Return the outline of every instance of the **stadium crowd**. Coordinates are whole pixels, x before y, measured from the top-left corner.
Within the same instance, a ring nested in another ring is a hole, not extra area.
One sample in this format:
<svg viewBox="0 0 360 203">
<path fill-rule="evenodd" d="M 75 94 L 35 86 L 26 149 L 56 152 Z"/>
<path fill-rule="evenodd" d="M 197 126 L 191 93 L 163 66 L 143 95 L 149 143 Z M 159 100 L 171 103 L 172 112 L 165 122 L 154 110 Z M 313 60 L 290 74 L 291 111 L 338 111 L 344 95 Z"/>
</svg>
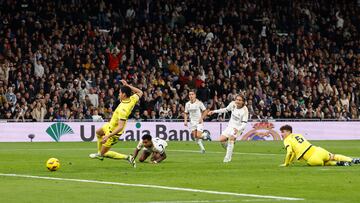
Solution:
<svg viewBox="0 0 360 203">
<path fill-rule="evenodd" d="M 144 91 L 144 95 L 131 118 L 144 120 L 157 119 L 182 119 L 189 89 L 197 89 L 198 98 L 210 109 L 224 108 L 238 94 L 245 95 L 251 119 L 295 118 L 300 119 L 359 119 L 360 95 L 360 4 L 354 1 L 314 0 L 310 1 L 290 0 L 263 1 L 233 0 L 222 1 L 212 0 L 188 0 L 183 2 L 174 0 L 74 0 L 70 1 L 20 0 L 0 0 L 0 118 L 14 121 L 72 120 L 96 120 L 109 119 L 117 105 L 121 79 L 126 79 Z M 225 120 L 225 114 L 208 120 Z"/>
</svg>

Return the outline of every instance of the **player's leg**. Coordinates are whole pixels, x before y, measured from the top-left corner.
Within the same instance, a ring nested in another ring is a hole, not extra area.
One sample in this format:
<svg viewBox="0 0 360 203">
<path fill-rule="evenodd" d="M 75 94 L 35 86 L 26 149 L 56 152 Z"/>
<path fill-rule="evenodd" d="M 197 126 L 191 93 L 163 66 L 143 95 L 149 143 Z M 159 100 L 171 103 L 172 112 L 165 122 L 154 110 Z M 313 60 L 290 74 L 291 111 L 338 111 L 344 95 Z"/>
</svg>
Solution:
<svg viewBox="0 0 360 203">
<path fill-rule="evenodd" d="M 335 158 L 335 156 L 326 150 L 320 147 L 316 147 L 316 150 L 313 156 L 316 156 L 318 161 L 319 160 L 320 160 L 324 163 L 321 165 L 330 166 L 347 166 L 351 165 L 349 164 L 350 162 L 348 161 L 349 159 L 347 159 L 343 157 L 336 157 L 336 158 L 340 160 L 335 160 L 334 156 Z M 352 160 L 350 157 L 350 160 L 350 161 Z"/>
<path fill-rule="evenodd" d="M 143 162 L 151 155 L 151 151 L 147 150 L 143 150 L 143 152 L 139 158 L 139 162 Z"/>
<path fill-rule="evenodd" d="M 349 157 L 343 155 L 337 154 L 331 154 L 330 159 L 334 161 L 341 161 L 348 162 L 352 162 L 353 159 Z"/>
<path fill-rule="evenodd" d="M 226 163 L 231 161 L 234 147 L 235 139 L 236 141 L 236 136 L 232 135 L 234 136 L 231 136 L 229 137 L 227 146 L 226 150 L 226 154 L 224 158 L 224 162 Z"/>
<path fill-rule="evenodd" d="M 100 156 L 102 148 L 102 138 L 107 132 L 108 134 L 109 128 L 109 123 L 104 124 L 101 128 L 100 128 L 96 130 L 97 146 L 97 153 L 93 153 L 88 156 L 91 158 L 100 158 L 98 159 L 103 160 L 103 158 L 104 157 Z"/>
<path fill-rule="evenodd" d="M 219 139 L 219 140 L 221 144 L 224 149 L 227 149 L 228 136 L 224 135 L 221 135 Z"/>
<path fill-rule="evenodd" d="M 197 143 L 199 146 L 201 150 L 201 153 L 205 153 L 205 149 L 203 143 L 202 144 L 203 135 L 202 137 L 203 129 L 203 125 L 201 124 L 197 124 L 196 127 L 195 134 L 196 138 L 195 138 Z"/>
<path fill-rule="evenodd" d="M 115 159 L 126 160 L 134 167 L 136 167 L 136 163 L 132 155 L 127 155 L 119 153 L 114 151 L 110 151 L 110 149 L 113 145 L 117 143 L 119 139 L 119 136 L 112 136 L 114 137 L 110 137 L 102 146 L 101 153 L 102 158 L 103 157 Z"/>
<path fill-rule="evenodd" d="M 106 130 L 105 132 L 104 128 L 108 128 L 107 124 L 104 125 L 104 126 L 96 130 L 97 144 L 97 150 L 99 154 L 100 154 L 102 143 L 101 144 L 102 138 L 105 134 Z"/>
<path fill-rule="evenodd" d="M 307 160 L 307 164 L 310 166 L 324 166 L 324 162 L 320 157 L 315 154 L 314 154 Z"/>
<path fill-rule="evenodd" d="M 158 159 L 162 158 L 161 162 L 166 159 L 167 158 L 166 153 L 161 154 L 157 152 L 153 152 L 152 155 L 151 160 L 152 162 L 156 160 L 160 160 Z M 159 163 L 160 163 L 160 162 L 156 162 Z"/>
</svg>

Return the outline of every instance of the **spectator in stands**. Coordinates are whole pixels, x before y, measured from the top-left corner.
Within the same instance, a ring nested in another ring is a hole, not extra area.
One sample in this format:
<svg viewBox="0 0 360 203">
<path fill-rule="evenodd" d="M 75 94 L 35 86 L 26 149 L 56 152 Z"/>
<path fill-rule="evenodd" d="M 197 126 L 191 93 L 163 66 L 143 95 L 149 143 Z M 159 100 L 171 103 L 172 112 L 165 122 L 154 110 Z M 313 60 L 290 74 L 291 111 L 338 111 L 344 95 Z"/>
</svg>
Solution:
<svg viewBox="0 0 360 203">
<path fill-rule="evenodd" d="M 182 106 L 186 100 L 187 92 L 190 88 L 198 88 L 198 97 L 212 109 L 226 106 L 233 96 L 240 93 L 246 96 L 253 118 L 319 118 L 352 119 L 359 118 L 360 94 L 360 78 L 359 8 L 353 1 L 345 2 L 318 0 L 288 4 L 277 0 L 267 4 L 259 0 L 250 3 L 242 0 L 235 4 L 231 1 L 186 1 L 182 4 L 175 1 L 166 1 L 163 5 L 156 1 L 149 1 L 145 9 L 138 3 L 96 0 L 91 5 L 85 0 L 64 2 L 60 4 L 50 3 L 45 6 L 37 6 L 31 0 L 27 8 L 14 7 L 18 1 L 4 1 L 1 8 L 0 37 L 0 100 L 1 118 L 20 119 L 21 106 L 28 107 L 23 117 L 32 119 L 31 113 L 37 108 L 33 104 L 38 95 L 44 97 L 47 113 L 52 108 L 55 114 L 62 119 L 73 118 L 91 118 L 94 106 L 102 113 L 105 119 L 109 119 L 118 101 L 119 79 L 128 79 L 141 86 L 147 95 L 141 103 L 139 114 L 143 117 L 156 119 L 160 117 L 160 108 L 166 105 L 171 111 L 170 115 L 163 110 L 165 119 L 174 118 L 182 118 Z M 221 115 L 219 119 L 228 118 L 229 115 Z M 7 110 L 3 112 L 6 103 Z"/>
</svg>

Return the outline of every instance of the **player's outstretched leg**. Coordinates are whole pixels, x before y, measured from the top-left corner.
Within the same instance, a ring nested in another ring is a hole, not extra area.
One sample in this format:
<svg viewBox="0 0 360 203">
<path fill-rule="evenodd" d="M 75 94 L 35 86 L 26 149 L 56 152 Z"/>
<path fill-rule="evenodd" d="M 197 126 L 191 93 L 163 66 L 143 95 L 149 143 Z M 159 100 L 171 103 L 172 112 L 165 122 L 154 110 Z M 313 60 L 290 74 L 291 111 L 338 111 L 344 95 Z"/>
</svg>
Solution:
<svg viewBox="0 0 360 203">
<path fill-rule="evenodd" d="M 101 155 L 103 157 L 115 159 L 126 160 L 135 168 L 136 167 L 136 163 L 134 158 L 131 154 L 129 155 L 122 154 L 114 151 L 109 151 L 110 149 L 110 147 L 102 146 Z"/>
<path fill-rule="evenodd" d="M 353 158 L 352 161 L 353 164 L 360 164 L 360 158 Z"/>
<path fill-rule="evenodd" d="M 224 158 L 223 162 L 226 163 L 231 161 L 234 147 L 235 139 L 237 139 L 233 136 L 231 136 L 228 140 L 227 148 L 226 150 L 226 154 Z"/>
<path fill-rule="evenodd" d="M 349 157 L 343 155 L 337 154 L 331 154 L 330 156 L 330 160 L 338 161 L 351 162 L 352 162 L 353 159 Z"/>
</svg>

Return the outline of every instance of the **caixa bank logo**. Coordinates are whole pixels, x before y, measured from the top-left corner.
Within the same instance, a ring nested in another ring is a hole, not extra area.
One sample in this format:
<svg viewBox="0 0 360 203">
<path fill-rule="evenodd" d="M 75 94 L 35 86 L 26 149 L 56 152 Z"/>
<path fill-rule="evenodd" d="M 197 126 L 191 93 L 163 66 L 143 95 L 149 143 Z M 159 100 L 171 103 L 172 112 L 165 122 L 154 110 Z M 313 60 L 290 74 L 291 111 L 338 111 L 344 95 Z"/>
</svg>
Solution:
<svg viewBox="0 0 360 203">
<path fill-rule="evenodd" d="M 62 136 L 68 134 L 74 134 L 74 133 L 71 127 L 64 123 L 60 122 L 50 125 L 46 130 L 46 133 L 52 138 L 53 138 L 54 141 L 59 142 L 61 137 Z"/>
<path fill-rule="evenodd" d="M 149 134 L 153 137 L 158 137 L 165 140 L 176 141 L 194 141 L 188 129 L 170 129 L 167 125 L 163 124 L 153 124 L 150 126 L 143 127 L 141 123 L 137 122 L 133 128 L 133 126 L 127 126 L 125 132 L 120 136 L 119 141 L 139 141 L 143 135 Z M 83 141 L 93 141 L 96 137 L 95 133 L 96 133 L 95 125 L 80 125 L 80 136 Z"/>
<path fill-rule="evenodd" d="M 241 140 L 248 140 L 246 141 L 255 140 L 281 140 L 281 136 L 274 130 L 274 126 L 272 123 L 264 122 L 260 122 L 262 123 L 257 123 L 253 125 L 253 129 L 249 131 L 245 134 L 242 136 Z"/>
</svg>

